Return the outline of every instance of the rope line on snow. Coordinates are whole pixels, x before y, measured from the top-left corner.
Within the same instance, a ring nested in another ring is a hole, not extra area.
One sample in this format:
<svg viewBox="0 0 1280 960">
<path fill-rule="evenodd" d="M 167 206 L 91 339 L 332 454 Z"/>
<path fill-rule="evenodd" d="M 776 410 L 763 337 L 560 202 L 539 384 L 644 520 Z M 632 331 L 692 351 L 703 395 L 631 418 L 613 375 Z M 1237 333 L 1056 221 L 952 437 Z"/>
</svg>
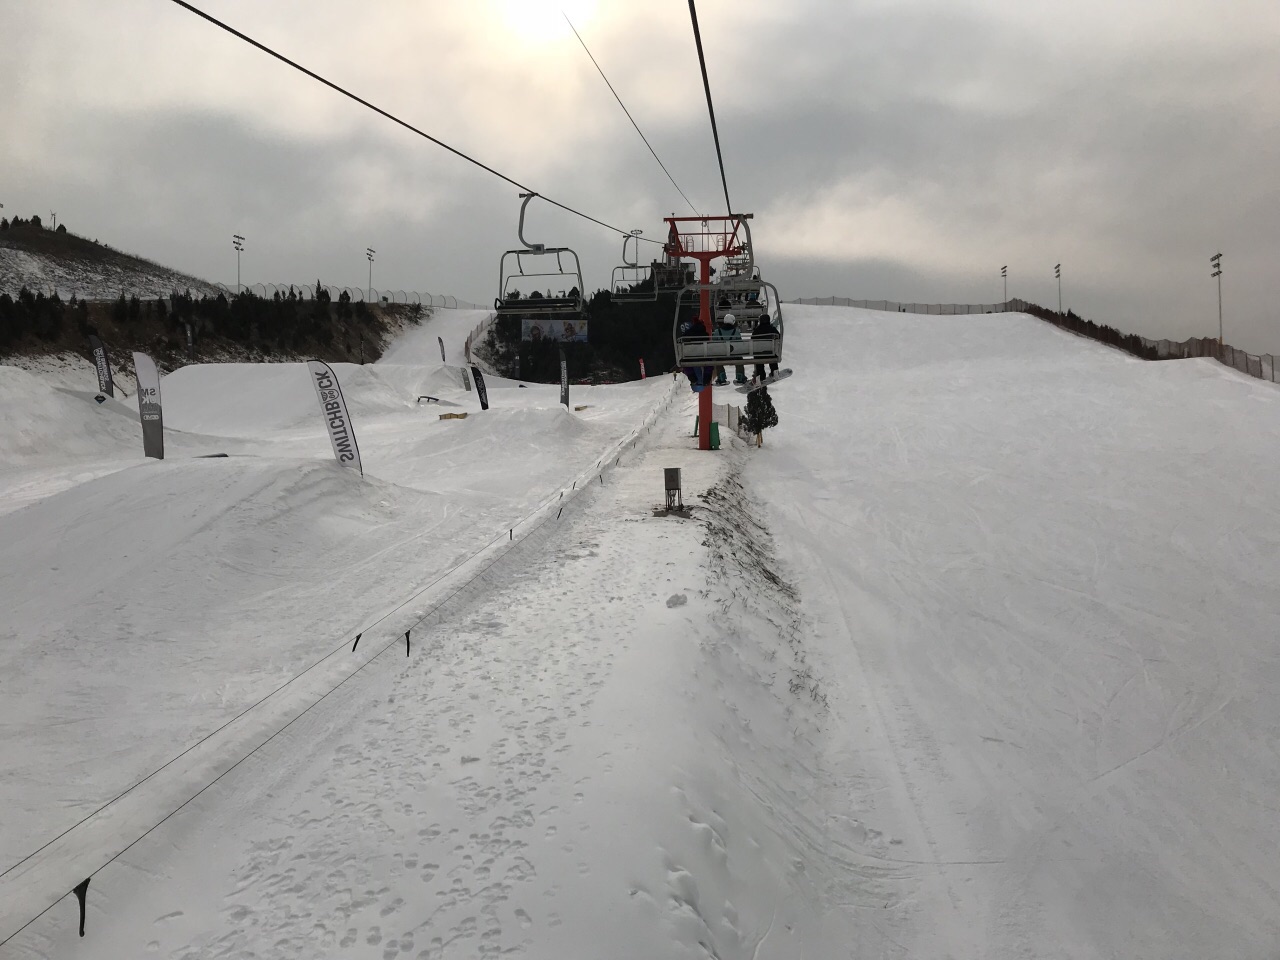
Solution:
<svg viewBox="0 0 1280 960">
<path fill-rule="evenodd" d="M 208 734 L 186 748 L 159 767 L 0 873 L 1 879 L 121 799 L 153 778 L 263 703 L 319 666 L 346 647 L 345 638 L 339 646 Z M 248 759 L 266 746 L 325 699 L 379 658 L 402 638 L 397 631 L 384 646 L 328 690 L 175 808 L 95 869 L 95 873 L 104 869 Z M 499 534 L 453 568 L 442 573 L 399 604 L 356 633 L 356 645 L 363 633 L 382 623 L 446 578 L 502 541 Z M 498 553 L 485 565 L 413 622 L 404 635 L 408 655 L 409 634 L 463 591 L 485 575 L 514 549 L 514 545 L 506 550 Z M 514 526 L 522 525 L 563 497 L 563 488 L 555 502 L 549 497 L 509 528 L 509 541 L 513 541 Z M 54 907 L 60 897 L 0 942 L 3 946 Z M 676 392 L 669 387 L 666 397 L 651 410 L 646 420 L 655 416 Z M 546 525 L 551 518 L 549 514 L 522 536 L 522 542 Z M 601 461 L 596 464 L 603 485 Z M 563 511 L 561 506 L 554 519 L 559 519 Z M 626 437 L 619 444 L 625 446 Z"/>
<path fill-rule="evenodd" d="M 689 7 L 694 35 L 707 103 L 726 204 L 726 213 L 731 215 L 733 210 L 729 195 L 717 124 L 714 111 L 703 47 L 696 13 L 695 0 L 689 0 Z"/>
<path fill-rule="evenodd" d="M 569 213 L 625 236 L 631 236 L 629 231 L 612 225 L 544 195 L 407 122 L 320 75 L 184 0 L 172 0 L 172 2 L 342 95 L 350 99 L 398 125 L 443 148 L 451 153 L 527 193 L 534 193 L 549 203 Z M 647 242 L 658 244 L 660 241 L 639 237 Z"/>
<path fill-rule="evenodd" d="M 663 171 L 695 215 L 699 215 L 697 209 L 677 183 L 644 134 L 616 91 L 582 37 L 566 13 L 562 10 L 562 14 L 600 75 L 635 129 Z"/>
</svg>

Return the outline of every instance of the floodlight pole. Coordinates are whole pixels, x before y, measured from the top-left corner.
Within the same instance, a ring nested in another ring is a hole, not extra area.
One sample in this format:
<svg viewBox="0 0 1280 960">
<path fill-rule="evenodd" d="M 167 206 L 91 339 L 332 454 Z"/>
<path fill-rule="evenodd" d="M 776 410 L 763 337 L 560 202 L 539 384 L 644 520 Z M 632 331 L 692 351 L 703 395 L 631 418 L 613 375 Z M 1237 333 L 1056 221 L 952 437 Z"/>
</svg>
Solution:
<svg viewBox="0 0 1280 960">
<path fill-rule="evenodd" d="M 241 254 L 244 249 L 245 238 L 238 234 L 233 236 L 233 246 L 237 254 L 237 294 L 242 293 L 241 278 Z"/>
<path fill-rule="evenodd" d="M 371 279 L 372 271 L 372 265 L 376 251 L 371 248 L 366 248 L 366 255 L 369 262 L 368 287 L 368 293 L 367 295 L 370 303 L 372 303 L 372 283 Z"/>
<path fill-rule="evenodd" d="M 1001 275 L 1003 279 L 1004 287 L 1004 303 L 1008 304 L 1007 283 L 1007 265 L 1001 267 Z"/>
<path fill-rule="evenodd" d="M 1058 285 L 1059 315 L 1063 313 L 1062 305 L 1061 282 L 1061 263 L 1055 265 L 1055 275 Z"/>
<path fill-rule="evenodd" d="M 1218 341 L 1220 350 L 1224 342 L 1223 333 L 1222 290 L 1222 283 L 1221 279 L 1222 271 L 1221 261 L 1222 255 L 1220 252 L 1211 257 L 1210 259 L 1213 270 L 1210 277 L 1217 278 L 1218 286 L 1219 326 L 1219 336 Z"/>
</svg>

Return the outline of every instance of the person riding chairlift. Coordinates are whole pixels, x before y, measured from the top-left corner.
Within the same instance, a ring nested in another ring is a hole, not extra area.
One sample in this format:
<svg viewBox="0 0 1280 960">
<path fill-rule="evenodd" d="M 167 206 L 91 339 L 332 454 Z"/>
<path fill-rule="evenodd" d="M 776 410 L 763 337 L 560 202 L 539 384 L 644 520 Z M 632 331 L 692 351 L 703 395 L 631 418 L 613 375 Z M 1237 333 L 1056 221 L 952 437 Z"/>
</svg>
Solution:
<svg viewBox="0 0 1280 960">
<path fill-rule="evenodd" d="M 771 321 L 768 311 L 764 311 L 753 328 L 752 338 L 776 337 L 778 332 Z M 757 381 L 765 379 L 765 365 L 757 362 L 754 366 L 754 377 Z M 776 373 L 779 368 L 778 362 L 770 362 L 769 367 L 769 375 Z"/>
<path fill-rule="evenodd" d="M 705 389 L 712 377 L 714 368 L 707 366 L 692 366 L 681 368 L 690 381 L 693 392 L 700 392 Z M 707 339 L 706 332 L 700 320 L 691 316 L 680 323 L 679 334 L 682 340 L 686 339 L 703 340 Z"/>
<path fill-rule="evenodd" d="M 713 334 L 713 339 L 719 341 L 741 340 L 741 336 L 737 328 L 735 316 L 731 313 L 727 313 L 718 318 Z M 723 386 L 728 384 L 726 366 L 718 366 L 715 384 Z M 745 371 L 740 365 L 737 369 L 743 373 L 743 382 L 745 382 Z"/>
</svg>

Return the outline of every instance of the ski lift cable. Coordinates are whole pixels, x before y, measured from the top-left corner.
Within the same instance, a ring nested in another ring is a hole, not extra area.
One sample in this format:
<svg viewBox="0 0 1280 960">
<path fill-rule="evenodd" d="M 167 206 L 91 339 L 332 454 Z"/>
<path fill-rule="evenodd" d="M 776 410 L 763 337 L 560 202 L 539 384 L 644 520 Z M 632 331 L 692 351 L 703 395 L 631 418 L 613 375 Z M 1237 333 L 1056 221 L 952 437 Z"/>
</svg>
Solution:
<svg viewBox="0 0 1280 960">
<path fill-rule="evenodd" d="M 605 222 L 542 194 L 418 128 L 309 69 L 198 8 L 185 0 L 172 0 L 172 2 L 333 90 L 489 173 L 527 193 L 534 193 L 550 204 L 578 217 L 625 236 L 630 236 L 629 231 Z M 660 241 L 640 237 L 647 242 L 660 244 Z"/>
<path fill-rule="evenodd" d="M 600 75 L 652 155 L 677 191 L 683 198 L 695 215 L 700 215 L 697 210 L 666 167 L 628 110 L 596 59 L 566 13 L 562 10 L 562 14 Z"/>
<path fill-rule="evenodd" d="M 696 13 L 695 0 L 689 0 L 689 7 L 694 35 L 701 71 L 716 151 L 726 203 L 726 213 L 731 215 L 733 210 L 728 191 L 724 165 L 710 88 L 703 47 Z"/>
</svg>

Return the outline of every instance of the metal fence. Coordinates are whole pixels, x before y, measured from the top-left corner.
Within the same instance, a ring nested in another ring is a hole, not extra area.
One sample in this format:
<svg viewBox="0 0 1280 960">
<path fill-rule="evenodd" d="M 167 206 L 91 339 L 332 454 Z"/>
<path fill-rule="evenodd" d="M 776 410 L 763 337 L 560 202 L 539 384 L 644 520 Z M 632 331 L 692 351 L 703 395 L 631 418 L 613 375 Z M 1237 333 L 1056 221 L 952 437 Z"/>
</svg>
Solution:
<svg viewBox="0 0 1280 960">
<path fill-rule="evenodd" d="M 418 304 L 435 308 L 452 309 L 480 309 L 474 304 L 452 296 L 412 291 L 341 287 L 323 284 L 319 287 L 326 291 L 334 302 L 345 292 L 352 302 L 361 301 L 377 303 L 382 302 L 397 304 Z M 289 284 L 257 283 L 243 285 L 241 290 L 262 297 L 273 298 L 276 294 L 286 298 L 291 293 L 304 299 L 314 299 L 316 295 L 316 286 L 312 284 Z M 236 289 L 225 284 L 219 283 L 215 287 L 228 296 L 235 295 Z"/>
<path fill-rule="evenodd" d="M 1157 359 L 1212 358 L 1227 366 L 1252 377 L 1277 383 L 1276 357 L 1270 354 L 1255 355 L 1226 344 L 1219 344 L 1215 338 L 1192 338 L 1185 341 L 1156 340 L 1140 338 L 1145 346 L 1157 353 Z"/>
<path fill-rule="evenodd" d="M 484 343 L 490 327 L 496 318 L 496 314 L 491 313 L 476 325 L 466 338 L 464 344 L 464 355 L 468 363 L 479 366 L 483 372 L 492 376 L 499 376 L 489 363 L 479 356 L 479 346 Z"/>
<path fill-rule="evenodd" d="M 822 305 L 852 307 L 893 312 L 929 315 L 964 315 L 1015 312 L 1024 312 L 1030 303 L 1015 298 L 1002 303 L 978 304 L 937 304 L 907 303 L 884 300 L 857 300 L 835 296 L 822 298 L 803 298 L 785 302 L 803 305 Z"/>
<path fill-rule="evenodd" d="M 744 436 L 742 425 L 742 412 L 741 408 L 733 405 L 712 403 L 712 419 L 717 422 L 724 423 L 727 428 L 740 436 Z"/>
</svg>

